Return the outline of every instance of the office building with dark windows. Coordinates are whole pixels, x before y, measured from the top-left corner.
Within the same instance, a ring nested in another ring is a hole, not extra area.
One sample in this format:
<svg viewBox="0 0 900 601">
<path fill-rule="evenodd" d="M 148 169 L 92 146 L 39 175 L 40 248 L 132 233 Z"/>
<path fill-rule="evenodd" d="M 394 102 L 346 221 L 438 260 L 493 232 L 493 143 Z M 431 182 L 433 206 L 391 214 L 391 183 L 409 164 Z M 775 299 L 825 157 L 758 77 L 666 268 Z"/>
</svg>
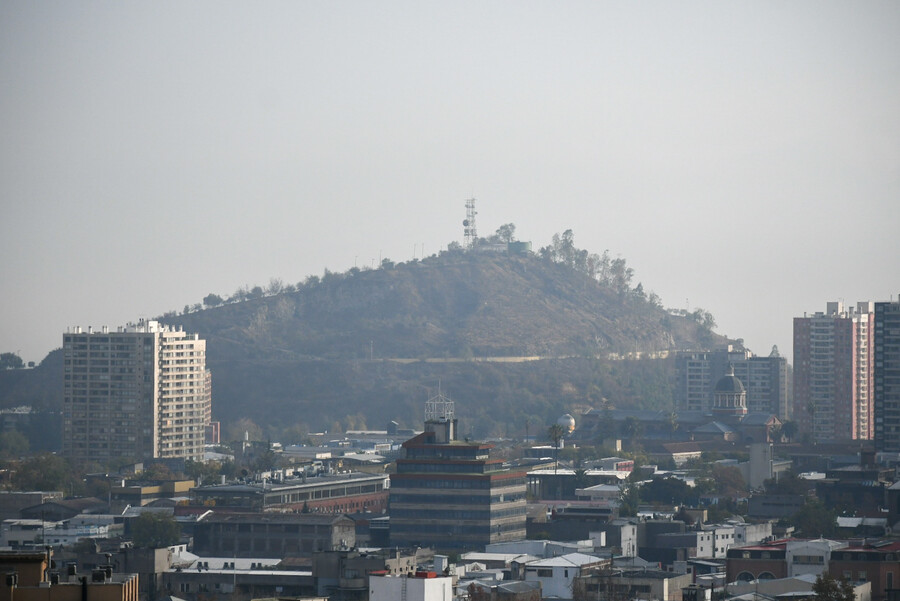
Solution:
<svg viewBox="0 0 900 601">
<path fill-rule="evenodd" d="M 390 538 L 392 547 L 431 546 L 441 550 L 457 550 L 480 549 L 491 543 L 525 539 L 526 505 L 526 473 L 504 468 L 502 460 L 489 458 L 493 445 L 458 440 L 452 401 L 439 394 L 427 402 L 425 431 L 403 444 L 404 457 L 397 460 L 397 470 L 390 478 Z"/>
</svg>

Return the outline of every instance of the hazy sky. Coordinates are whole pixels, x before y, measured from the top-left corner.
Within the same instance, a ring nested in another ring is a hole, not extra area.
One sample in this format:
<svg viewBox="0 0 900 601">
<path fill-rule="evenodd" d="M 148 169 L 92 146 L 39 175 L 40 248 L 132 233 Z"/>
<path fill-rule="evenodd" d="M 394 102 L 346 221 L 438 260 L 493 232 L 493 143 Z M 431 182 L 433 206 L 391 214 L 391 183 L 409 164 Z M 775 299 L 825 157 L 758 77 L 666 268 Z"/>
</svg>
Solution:
<svg viewBox="0 0 900 601">
<path fill-rule="evenodd" d="M 507 221 L 538 249 L 556 233 L 572 227 L 577 246 L 626 258 L 647 290 L 655 290 L 668 307 L 708 309 L 725 335 L 744 338 L 752 350 L 765 355 L 775 343 L 790 357 L 793 316 L 823 309 L 827 300 L 887 300 L 900 292 L 900 2 L 422 2 L 42 2 L 0 1 L 0 352 L 19 351 L 26 361 L 43 359 L 70 325 L 115 326 L 198 302 L 211 291 L 226 297 L 241 285 L 267 284 L 273 276 L 288 282 L 389 257 L 398 261 L 436 252 L 461 236 L 466 197 L 478 198 L 478 232 L 485 236 Z"/>
</svg>

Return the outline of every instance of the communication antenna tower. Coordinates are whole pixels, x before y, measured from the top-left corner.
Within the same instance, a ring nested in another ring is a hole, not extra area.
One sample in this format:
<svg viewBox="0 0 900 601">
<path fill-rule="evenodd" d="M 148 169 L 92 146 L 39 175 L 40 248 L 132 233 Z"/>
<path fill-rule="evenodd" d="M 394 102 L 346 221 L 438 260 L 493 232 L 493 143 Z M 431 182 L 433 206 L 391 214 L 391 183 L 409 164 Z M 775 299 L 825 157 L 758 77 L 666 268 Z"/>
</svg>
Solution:
<svg viewBox="0 0 900 601">
<path fill-rule="evenodd" d="M 443 394 L 439 384 L 438 393 L 434 396 L 430 397 L 426 402 L 425 413 L 425 421 L 452 421 L 454 418 L 454 402 Z"/>
<path fill-rule="evenodd" d="M 473 197 L 465 201 L 466 211 L 466 218 L 463 222 L 464 228 L 464 236 L 465 246 L 468 250 L 474 248 L 477 239 L 476 218 L 477 213 L 475 210 L 475 198 Z"/>
</svg>

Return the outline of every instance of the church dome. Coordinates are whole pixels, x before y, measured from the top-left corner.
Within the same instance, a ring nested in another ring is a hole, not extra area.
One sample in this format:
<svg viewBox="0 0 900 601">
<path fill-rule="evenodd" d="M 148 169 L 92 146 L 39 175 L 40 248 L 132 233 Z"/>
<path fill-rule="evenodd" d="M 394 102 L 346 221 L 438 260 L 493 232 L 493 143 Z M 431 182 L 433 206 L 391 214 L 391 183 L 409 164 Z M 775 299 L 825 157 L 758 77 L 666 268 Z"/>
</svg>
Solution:
<svg viewBox="0 0 900 601">
<path fill-rule="evenodd" d="M 734 374 L 734 370 L 733 366 L 729 366 L 728 372 L 716 383 L 715 390 L 716 393 L 745 393 L 745 388 L 741 381 Z"/>
</svg>

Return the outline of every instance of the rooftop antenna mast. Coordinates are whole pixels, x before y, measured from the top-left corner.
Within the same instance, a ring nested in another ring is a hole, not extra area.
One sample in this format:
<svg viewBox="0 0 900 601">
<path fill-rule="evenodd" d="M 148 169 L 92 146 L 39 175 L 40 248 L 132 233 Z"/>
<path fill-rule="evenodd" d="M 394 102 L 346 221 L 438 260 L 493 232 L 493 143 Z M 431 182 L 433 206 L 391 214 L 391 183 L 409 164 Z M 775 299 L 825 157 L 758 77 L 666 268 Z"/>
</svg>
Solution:
<svg viewBox="0 0 900 601">
<path fill-rule="evenodd" d="M 466 218 L 463 222 L 464 228 L 464 234 L 465 248 L 470 250 L 474 248 L 477 238 L 476 218 L 475 203 L 476 199 L 473 197 L 465 201 L 466 211 Z"/>
<path fill-rule="evenodd" d="M 425 410 L 425 421 L 438 421 L 440 422 L 451 421 L 454 419 L 454 402 L 443 394 L 439 383 L 438 394 L 427 399 Z"/>
</svg>

